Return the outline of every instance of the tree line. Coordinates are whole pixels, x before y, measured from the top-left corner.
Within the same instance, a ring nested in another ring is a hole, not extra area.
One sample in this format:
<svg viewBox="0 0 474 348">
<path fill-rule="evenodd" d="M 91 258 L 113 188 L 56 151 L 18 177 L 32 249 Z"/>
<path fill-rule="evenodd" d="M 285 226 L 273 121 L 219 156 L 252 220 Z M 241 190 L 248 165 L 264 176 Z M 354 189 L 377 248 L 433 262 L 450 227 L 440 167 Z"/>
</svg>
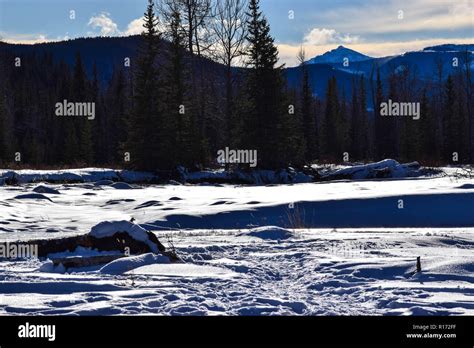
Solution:
<svg viewBox="0 0 474 348">
<path fill-rule="evenodd" d="M 258 0 L 160 0 L 157 4 L 149 0 L 144 17 L 144 28 L 139 49 L 130 66 L 115 66 L 111 79 L 104 85 L 94 64 L 91 75 L 87 73 L 80 52 L 76 56 L 73 66 L 55 60 L 51 53 L 30 56 L 20 69 L 13 66 L 13 53 L 3 53 L 0 86 L 0 164 L 14 163 L 20 153 L 21 162 L 33 166 L 59 165 L 78 166 L 110 165 L 143 170 L 172 170 L 179 166 L 195 169 L 216 165 L 217 150 L 226 148 L 257 150 L 259 168 L 276 169 L 292 166 L 298 167 L 317 162 L 365 161 L 392 158 L 402 161 L 416 160 L 428 165 L 473 163 L 473 148 L 472 79 L 468 54 L 458 73 L 443 80 L 441 70 L 437 80 L 427 82 L 418 78 L 416 71 L 394 69 L 387 80 L 382 81 L 378 67 L 374 66 L 370 79 L 354 74 L 351 91 L 341 89 L 335 77 L 328 79 L 325 96 L 313 95 L 304 49 L 299 52 L 300 87 L 291 89 L 286 82 L 284 67 L 279 64 L 278 51 L 267 20 L 260 8 Z M 96 116 L 93 121 L 82 118 L 56 117 L 53 105 L 64 100 L 95 103 Z M 421 117 L 418 121 L 407 117 L 391 118 L 380 115 L 380 105 L 390 99 L 396 102 L 419 101 Z"/>
</svg>

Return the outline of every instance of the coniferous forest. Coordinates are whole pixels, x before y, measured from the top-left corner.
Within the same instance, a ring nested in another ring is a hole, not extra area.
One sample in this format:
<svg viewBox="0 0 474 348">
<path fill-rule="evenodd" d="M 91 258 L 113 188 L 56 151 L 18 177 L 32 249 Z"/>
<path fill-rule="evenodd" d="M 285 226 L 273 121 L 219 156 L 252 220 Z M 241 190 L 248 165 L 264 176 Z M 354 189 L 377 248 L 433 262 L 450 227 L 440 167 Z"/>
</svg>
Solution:
<svg viewBox="0 0 474 348">
<path fill-rule="evenodd" d="M 225 0 L 216 2 L 209 0 L 163 0 L 156 3 L 149 1 L 144 18 L 143 35 L 133 38 L 136 48 L 130 57 L 116 51 L 116 59 L 105 68 L 95 62 L 94 51 L 87 50 L 88 42 L 100 40 L 102 45 L 131 38 L 76 39 L 65 43 L 77 46 L 73 59 L 59 59 L 54 53 L 54 44 L 44 44 L 36 50 L 24 50 L 21 46 L 1 43 L 0 114 L 0 164 L 5 167 L 23 165 L 30 167 L 113 166 L 144 170 L 172 170 L 179 166 L 194 169 L 218 166 L 216 151 L 226 148 L 257 150 L 259 169 L 277 169 L 289 166 L 298 167 L 314 163 L 365 162 L 391 158 L 401 161 L 418 161 L 425 165 L 474 163 L 474 136 L 472 56 L 468 50 L 460 51 L 455 70 L 442 71 L 452 61 L 441 61 L 429 80 L 422 78 L 417 69 L 394 69 L 382 75 L 380 67 L 373 63 L 369 77 L 353 73 L 349 88 L 332 75 L 325 82 L 325 93 L 314 93 L 309 65 L 303 47 L 299 55 L 300 66 L 293 70 L 293 83 L 288 83 L 288 70 L 279 63 L 278 52 L 269 24 L 259 6 L 259 0 Z M 396 102 L 417 102 L 420 106 L 420 119 L 381 117 L 380 105 L 389 100 Z M 95 117 L 57 117 L 55 105 L 64 101 L 95 103 Z"/>
</svg>

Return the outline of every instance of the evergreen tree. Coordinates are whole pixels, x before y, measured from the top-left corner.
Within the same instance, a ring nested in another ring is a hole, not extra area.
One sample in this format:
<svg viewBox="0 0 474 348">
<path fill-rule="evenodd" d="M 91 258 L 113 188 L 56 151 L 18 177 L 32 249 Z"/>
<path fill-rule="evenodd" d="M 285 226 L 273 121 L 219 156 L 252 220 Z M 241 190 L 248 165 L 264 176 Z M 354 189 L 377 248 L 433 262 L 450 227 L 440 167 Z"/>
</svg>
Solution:
<svg viewBox="0 0 474 348">
<path fill-rule="evenodd" d="M 454 145 L 459 155 L 459 161 L 462 163 L 469 163 L 470 156 L 469 131 L 469 120 L 466 100 L 467 96 L 466 95 L 467 90 L 463 86 L 463 78 L 461 73 L 455 75 L 454 79 L 455 93 L 455 114 L 453 115 L 452 126 L 454 141 Z"/>
<path fill-rule="evenodd" d="M 376 79 L 376 86 L 374 112 L 375 122 L 374 120 L 375 128 L 375 141 L 374 141 L 376 149 L 376 158 L 379 160 L 386 158 L 389 150 L 389 144 L 387 144 L 388 130 L 387 124 L 387 120 L 380 114 L 381 106 L 384 100 L 383 88 L 380 74 L 380 70 L 381 69 L 377 68 Z"/>
<path fill-rule="evenodd" d="M 368 126 L 367 103 L 366 90 L 364 78 L 365 77 L 361 76 L 359 82 L 359 101 L 358 105 L 359 109 L 358 116 L 358 128 L 359 130 L 357 139 L 354 140 L 358 143 L 357 149 L 357 158 L 362 159 L 367 159 L 369 152 Z"/>
<path fill-rule="evenodd" d="M 453 79 L 451 75 L 449 75 L 445 85 L 445 90 L 443 112 L 443 121 L 443 158 L 446 163 L 452 163 L 453 152 L 458 152 L 460 149 L 456 149 L 455 142 L 455 137 L 457 136 L 454 132 L 455 126 L 453 121 L 455 117 L 456 113 L 456 99 L 454 83 Z"/>
<path fill-rule="evenodd" d="M 385 136 L 385 158 L 390 158 L 395 159 L 399 157 L 400 151 L 400 123 L 403 121 L 398 117 L 382 117 L 382 122 L 384 123 L 384 127 L 383 132 Z M 398 76 L 396 72 L 392 72 L 392 73 L 389 77 L 389 84 L 388 99 L 394 102 L 401 102 L 399 94 L 400 89 L 398 82 Z M 384 101 L 388 103 L 388 100 Z"/>
<path fill-rule="evenodd" d="M 164 147 L 163 151 L 168 152 L 170 156 L 167 160 L 173 166 L 180 165 L 191 166 L 193 163 L 193 156 L 200 156 L 196 149 L 191 127 L 191 114 L 194 112 L 192 104 L 187 92 L 190 88 L 186 79 L 188 76 L 188 68 L 185 58 L 186 35 L 182 30 L 181 17 L 180 12 L 174 8 L 170 15 L 169 34 L 171 43 L 168 55 L 168 64 L 164 78 L 163 88 L 163 92 L 166 97 L 166 105 L 167 109 L 163 127 L 164 129 Z"/>
<path fill-rule="evenodd" d="M 360 121 L 359 123 L 360 115 L 359 98 L 357 86 L 355 78 L 352 78 L 352 88 L 351 105 L 350 103 L 351 109 L 351 149 L 352 149 L 351 153 L 353 158 L 359 158 L 358 145 L 358 140 L 360 137 Z"/>
<path fill-rule="evenodd" d="M 55 118 L 53 123 L 54 125 L 52 139 L 56 146 L 52 147 L 54 153 L 53 158 L 58 162 L 64 164 L 70 164 L 75 160 L 77 151 L 77 142 L 75 129 L 75 125 L 69 117 L 60 117 L 54 116 Z M 55 102 L 61 103 L 65 100 L 71 100 L 70 98 L 72 90 L 71 84 L 72 78 L 70 69 L 62 59 L 57 66 L 57 77 L 55 85 L 54 96 Z"/>
<path fill-rule="evenodd" d="M 7 147 L 6 136 L 6 115 L 4 97 L 4 92 L 0 85 L 0 164 L 6 163 L 7 159 L 7 150 L 6 145 Z"/>
<path fill-rule="evenodd" d="M 106 137 L 109 144 L 105 144 L 108 150 L 106 163 L 116 163 L 123 160 L 123 151 L 121 152 L 123 144 L 127 139 L 127 118 L 129 110 L 127 100 L 128 100 L 127 89 L 127 84 L 123 68 L 117 67 L 114 72 L 106 97 L 107 103 L 107 110 L 103 114 L 102 122 L 99 122 L 102 132 L 108 134 Z M 99 153 L 101 149 L 97 149 L 97 153 Z"/>
<path fill-rule="evenodd" d="M 78 155 L 75 159 L 79 160 L 85 164 L 91 164 L 94 156 L 92 142 L 92 137 L 90 121 L 85 117 L 78 117 L 68 121 L 75 124 L 76 137 L 77 136 Z M 87 78 L 80 53 L 77 52 L 75 61 L 72 85 L 72 101 L 80 103 L 90 102 L 87 97 L 88 97 Z"/>
<path fill-rule="evenodd" d="M 420 106 L 420 113 L 421 117 L 418 122 L 419 128 L 418 132 L 420 137 L 419 145 L 416 151 L 416 158 L 424 159 L 430 164 L 435 164 L 438 153 L 437 149 L 436 128 L 436 118 L 432 108 L 431 109 L 426 89 L 423 89 L 422 96 Z"/>
<path fill-rule="evenodd" d="M 296 91 L 291 91 L 284 94 L 285 100 L 285 105 L 289 105 L 287 112 L 282 114 L 279 127 L 281 132 L 280 139 L 280 148 L 279 153 L 281 153 L 282 159 L 281 164 L 299 167 L 307 163 L 305 156 L 306 141 L 305 140 L 302 115 L 295 110 L 295 106 L 293 101 L 297 100 Z"/>
<path fill-rule="evenodd" d="M 419 124 L 419 120 L 415 120 L 411 117 L 398 117 L 399 131 L 399 148 L 398 159 L 401 161 L 410 161 L 417 160 L 416 154 L 420 146 Z M 401 102 L 412 102 L 417 93 L 418 92 L 413 89 L 416 84 L 416 80 L 411 77 L 410 70 L 407 66 L 398 74 L 398 83 L 399 97 Z"/>
<path fill-rule="evenodd" d="M 350 118 L 348 113 L 345 89 L 343 89 L 342 96 L 342 100 L 340 106 L 340 111 L 338 116 L 337 123 L 336 127 L 338 127 L 337 131 L 338 135 L 337 134 L 338 143 L 337 154 L 339 160 L 345 152 L 351 154 L 351 125 Z"/>
<path fill-rule="evenodd" d="M 282 68 L 276 66 L 278 61 L 278 51 L 270 34 L 270 28 L 268 23 L 259 8 L 259 0 L 250 0 L 247 25 L 248 29 L 247 40 L 249 44 L 248 59 L 247 96 L 249 100 L 249 106 L 244 124 L 244 144 L 249 149 L 257 149 L 260 167 L 267 168 L 278 168 L 285 165 L 285 161 L 291 156 L 286 143 L 289 139 L 288 130 L 282 128 L 282 118 L 287 109 L 283 104 L 283 87 Z"/>
<path fill-rule="evenodd" d="M 107 119 L 107 115 L 103 112 L 103 106 L 102 97 L 98 74 L 96 63 L 94 61 L 92 72 L 92 81 L 90 85 L 90 101 L 95 104 L 95 119 L 88 122 L 89 126 L 89 131 L 91 134 L 91 151 L 94 150 L 93 157 L 95 159 L 95 163 L 99 163 L 103 164 L 107 163 L 111 163 L 110 153 L 111 137 L 111 130 Z"/>
<path fill-rule="evenodd" d="M 305 150 L 304 157 L 307 162 L 310 162 L 318 157 L 317 150 L 316 118 L 315 120 L 312 91 L 309 78 L 309 71 L 306 63 L 303 58 L 301 62 L 302 74 L 301 97 L 300 105 L 301 103 L 301 110 L 303 131 L 305 144 Z"/>
<path fill-rule="evenodd" d="M 160 109 L 158 91 L 158 72 L 156 66 L 156 60 L 158 52 L 158 44 L 160 36 L 157 30 L 157 19 L 155 13 L 153 0 L 149 0 L 147 10 L 144 15 L 144 26 L 145 30 L 142 35 L 142 45 L 137 59 L 138 65 L 135 72 L 134 93 L 134 101 L 132 115 L 129 124 L 128 139 L 124 148 L 125 152 L 130 153 L 132 168 L 146 170 L 156 170 L 160 165 L 160 157 L 159 140 L 157 135 L 160 122 Z"/>
<path fill-rule="evenodd" d="M 320 144 L 321 152 L 321 157 L 326 160 L 333 161 L 340 159 L 340 143 L 338 143 L 338 139 L 342 139 L 339 132 L 340 132 L 342 124 L 340 116 L 341 116 L 336 78 L 333 75 L 328 81 L 326 93 L 326 102 L 324 118 L 323 118 L 321 126 Z"/>
<path fill-rule="evenodd" d="M 7 162 L 8 152 L 7 148 L 6 132 L 8 128 L 7 119 L 7 113 L 5 107 L 6 102 L 5 93 L 5 86 L 7 82 L 6 69 L 4 62 L 5 56 L 2 51 L 0 55 L 0 76 L 2 76 L 2 79 L 0 79 L 0 164 L 3 164 Z"/>
</svg>

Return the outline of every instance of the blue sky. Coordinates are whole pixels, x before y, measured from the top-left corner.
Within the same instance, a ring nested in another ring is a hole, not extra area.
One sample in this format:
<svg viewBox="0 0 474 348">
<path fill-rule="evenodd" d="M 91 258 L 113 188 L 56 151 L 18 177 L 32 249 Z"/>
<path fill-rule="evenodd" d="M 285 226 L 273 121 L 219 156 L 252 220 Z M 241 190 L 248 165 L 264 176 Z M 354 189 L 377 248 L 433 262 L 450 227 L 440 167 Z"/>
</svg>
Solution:
<svg viewBox="0 0 474 348">
<path fill-rule="evenodd" d="M 304 46 L 308 57 L 323 53 L 341 44 L 372 56 L 384 56 L 419 49 L 431 45 L 449 42 L 454 43 L 474 42 L 474 0 L 261 0 L 261 7 L 270 22 L 273 34 L 279 47 L 281 61 L 291 66 L 296 63 L 296 54 L 300 47 Z M 141 30 L 140 19 L 146 6 L 146 0 L 0 0 L 0 35 L 5 41 L 29 43 L 58 40 L 82 36 L 115 35 L 125 35 L 137 33 Z M 74 11 L 75 19 L 70 18 L 70 11 Z"/>
</svg>

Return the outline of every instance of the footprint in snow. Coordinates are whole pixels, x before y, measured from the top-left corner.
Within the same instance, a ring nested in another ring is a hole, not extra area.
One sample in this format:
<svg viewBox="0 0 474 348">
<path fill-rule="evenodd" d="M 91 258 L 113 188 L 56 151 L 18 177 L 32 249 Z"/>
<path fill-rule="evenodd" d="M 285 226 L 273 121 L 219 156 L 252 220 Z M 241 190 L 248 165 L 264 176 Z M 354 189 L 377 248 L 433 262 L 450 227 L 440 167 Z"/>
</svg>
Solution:
<svg viewBox="0 0 474 348">
<path fill-rule="evenodd" d="M 227 201 L 219 201 L 215 202 L 209 205 L 214 206 L 227 204 Z"/>
<path fill-rule="evenodd" d="M 163 204 L 158 201 L 154 200 L 153 200 L 142 203 L 133 209 L 135 210 L 145 208 L 151 207 L 154 206 L 162 206 Z"/>
</svg>

